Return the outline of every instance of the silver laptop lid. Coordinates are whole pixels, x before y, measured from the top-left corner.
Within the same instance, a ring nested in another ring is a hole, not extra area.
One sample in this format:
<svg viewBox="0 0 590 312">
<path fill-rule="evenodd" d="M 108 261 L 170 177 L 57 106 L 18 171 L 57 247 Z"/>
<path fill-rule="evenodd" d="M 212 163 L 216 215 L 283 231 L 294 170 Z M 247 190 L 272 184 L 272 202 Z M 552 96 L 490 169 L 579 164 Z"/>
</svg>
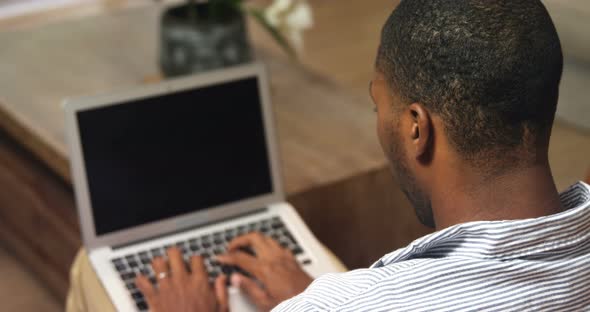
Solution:
<svg viewBox="0 0 590 312">
<path fill-rule="evenodd" d="M 84 243 L 88 249 L 124 244 L 196 226 L 260 209 L 284 199 L 279 170 L 279 163 L 266 72 L 261 64 L 218 71 L 142 87 L 114 94 L 67 100 L 64 105 L 66 113 L 66 127 L 70 143 L 72 172 Z"/>
</svg>

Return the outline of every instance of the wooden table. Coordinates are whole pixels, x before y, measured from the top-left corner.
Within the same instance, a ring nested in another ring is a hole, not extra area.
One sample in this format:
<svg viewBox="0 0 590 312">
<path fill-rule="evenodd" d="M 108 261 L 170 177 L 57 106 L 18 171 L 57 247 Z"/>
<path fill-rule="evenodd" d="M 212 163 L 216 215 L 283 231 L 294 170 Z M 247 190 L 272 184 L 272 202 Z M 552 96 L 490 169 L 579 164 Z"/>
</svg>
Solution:
<svg viewBox="0 0 590 312">
<path fill-rule="evenodd" d="M 29 30 L 0 33 L 0 126 L 3 130 L 0 139 L 0 239 L 62 299 L 66 295 L 68 267 L 81 243 L 70 181 L 68 153 L 64 132 L 64 117 L 59 104 L 66 97 L 94 94 L 132 87 L 145 82 L 146 78 L 157 74 L 157 42 L 159 7 L 148 7 Z M 293 63 L 282 61 L 259 49 L 258 56 L 270 68 L 272 100 L 276 118 L 286 191 L 289 198 L 317 236 L 351 268 L 368 265 L 383 254 L 426 232 L 424 228 L 418 226 L 407 203 L 391 179 L 375 135 L 374 115 L 368 101 L 351 95 L 323 77 L 311 73 Z M 253 43 L 264 40 L 253 31 Z"/>
</svg>

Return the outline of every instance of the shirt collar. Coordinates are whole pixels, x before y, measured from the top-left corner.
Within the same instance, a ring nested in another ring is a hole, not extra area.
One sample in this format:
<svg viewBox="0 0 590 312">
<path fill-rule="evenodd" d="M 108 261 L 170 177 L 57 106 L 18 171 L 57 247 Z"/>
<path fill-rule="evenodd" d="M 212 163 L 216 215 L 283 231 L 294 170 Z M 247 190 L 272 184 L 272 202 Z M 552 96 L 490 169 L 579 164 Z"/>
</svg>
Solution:
<svg viewBox="0 0 590 312">
<path fill-rule="evenodd" d="M 578 182 L 559 195 L 565 211 L 553 215 L 530 219 L 503 221 L 479 221 L 459 224 L 425 236 L 416 240 L 406 247 L 385 255 L 371 267 L 376 268 L 400 261 L 421 258 L 460 256 L 487 259 L 506 260 L 534 256 L 541 256 L 552 251 L 585 241 L 590 241 L 590 186 L 582 182 Z M 554 235 L 563 231 L 564 235 Z"/>
</svg>

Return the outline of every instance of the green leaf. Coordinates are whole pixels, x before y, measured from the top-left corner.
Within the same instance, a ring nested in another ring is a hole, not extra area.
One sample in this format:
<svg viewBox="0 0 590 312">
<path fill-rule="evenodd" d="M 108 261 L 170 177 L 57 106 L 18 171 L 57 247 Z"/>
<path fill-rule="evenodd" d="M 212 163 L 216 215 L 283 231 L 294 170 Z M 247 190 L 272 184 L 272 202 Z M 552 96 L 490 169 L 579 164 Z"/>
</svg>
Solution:
<svg viewBox="0 0 590 312">
<path fill-rule="evenodd" d="M 289 56 L 295 59 L 297 58 L 296 52 L 287 40 L 280 31 L 269 23 L 265 17 L 262 10 L 258 9 L 249 9 L 248 11 L 261 26 L 268 31 L 271 35 Z"/>
</svg>

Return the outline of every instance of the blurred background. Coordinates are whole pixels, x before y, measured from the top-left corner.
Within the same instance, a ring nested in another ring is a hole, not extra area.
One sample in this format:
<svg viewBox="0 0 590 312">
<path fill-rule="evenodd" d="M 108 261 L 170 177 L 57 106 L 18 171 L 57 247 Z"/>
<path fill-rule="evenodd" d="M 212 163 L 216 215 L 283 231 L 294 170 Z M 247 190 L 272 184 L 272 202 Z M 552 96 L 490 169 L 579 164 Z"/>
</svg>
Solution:
<svg viewBox="0 0 590 312">
<path fill-rule="evenodd" d="M 373 62 L 379 40 L 381 26 L 398 1 L 389 0 L 317 0 L 308 2 L 313 14 L 313 26 L 305 29 L 301 46 L 282 46 L 273 35 L 251 16 L 246 17 L 247 53 L 236 47 L 226 57 L 238 60 L 240 55 L 278 62 L 290 70 L 303 71 L 311 84 L 325 84 L 325 89 L 360 105 L 349 108 L 351 112 L 366 111 L 366 122 L 350 124 L 363 135 L 373 135 L 372 108 L 368 98 L 367 87 L 373 73 Z M 412 210 L 389 175 L 385 160 L 380 158 L 376 141 L 371 141 L 367 150 L 367 165 L 355 172 L 348 173 L 344 168 L 330 168 L 336 178 L 319 182 L 292 192 L 289 199 L 299 211 L 316 235 L 350 268 L 367 266 L 384 254 L 402 246 L 429 232 L 415 221 Z M 182 1 L 111 0 L 0 0 L 0 120 L 24 105 L 7 105 L 12 99 L 28 102 L 37 86 L 15 83 L 19 73 L 25 71 L 29 76 L 42 69 L 26 67 L 37 62 L 51 62 L 56 53 L 75 56 L 73 51 L 53 46 L 44 50 L 43 39 L 52 38 L 46 34 L 72 28 L 76 25 L 102 25 L 105 18 L 125 19 L 134 17 L 156 5 L 158 12 L 166 12 L 165 8 L 184 3 Z M 557 117 L 550 148 L 550 160 L 558 188 L 562 189 L 577 181 L 585 179 L 590 169 L 590 51 L 590 3 L 586 0 L 544 0 L 560 33 L 565 55 L 565 69 Z M 14 199 L 14 192 L 0 191 L 0 227 L 5 226 L 0 232 L 0 299 L 4 311 L 63 311 L 63 290 L 54 290 L 56 278 L 44 276 L 43 252 L 30 253 L 19 239 L 17 233 L 19 219 L 13 218 L 20 202 Z M 11 176 L 8 172 L 19 165 L 10 158 L 14 155 L 32 164 L 24 181 L 36 172 L 46 172 L 48 181 L 55 180 L 66 204 L 72 206 L 70 186 L 59 170 L 46 161 L 41 147 L 37 149 L 19 136 L 22 131 L 13 119 L 0 123 L 3 149 L 0 154 L 0 184 L 9 183 L 24 176 L 24 170 Z M 167 61 L 155 51 L 146 51 L 155 61 L 138 74 L 138 82 L 149 82 L 189 71 L 208 70 L 194 65 L 177 69 L 174 63 L 184 60 L 181 54 L 171 52 Z M 333 233 L 324 225 L 327 219 L 348 224 L 349 233 Z M 22 214 L 24 224 L 42 224 L 45 214 Z M 51 183 L 35 185 L 27 182 L 25 186 L 42 195 L 40 201 L 44 203 L 48 195 L 38 189 L 48 190 Z M 353 136 L 338 146 L 355 150 L 361 156 L 364 152 Z M 68 254 L 61 263 L 53 263 L 65 277 L 73 255 Z M 58 72 L 51 75 L 51 81 L 35 81 L 40 84 L 69 83 Z M 149 23 L 151 28 L 144 30 L 155 44 L 160 30 Z M 255 0 L 247 3 L 264 7 L 272 1 Z M 287 170 L 285 178 L 289 184 L 296 177 Z M 72 240 L 72 247 L 80 243 L 78 237 Z M 108 48 L 116 51 L 121 47 L 114 45 Z M 55 236 L 56 246 L 60 246 L 60 238 Z M 20 120 L 34 129 L 35 124 Z M 164 49 L 161 37 L 158 49 Z M 343 153 L 343 158 L 356 156 Z M 335 109 L 326 113 L 339 114 Z M 297 53 L 297 59 L 288 54 Z M 112 61 L 117 62 L 115 52 Z M 35 262 L 34 257 L 43 259 Z"/>
</svg>

